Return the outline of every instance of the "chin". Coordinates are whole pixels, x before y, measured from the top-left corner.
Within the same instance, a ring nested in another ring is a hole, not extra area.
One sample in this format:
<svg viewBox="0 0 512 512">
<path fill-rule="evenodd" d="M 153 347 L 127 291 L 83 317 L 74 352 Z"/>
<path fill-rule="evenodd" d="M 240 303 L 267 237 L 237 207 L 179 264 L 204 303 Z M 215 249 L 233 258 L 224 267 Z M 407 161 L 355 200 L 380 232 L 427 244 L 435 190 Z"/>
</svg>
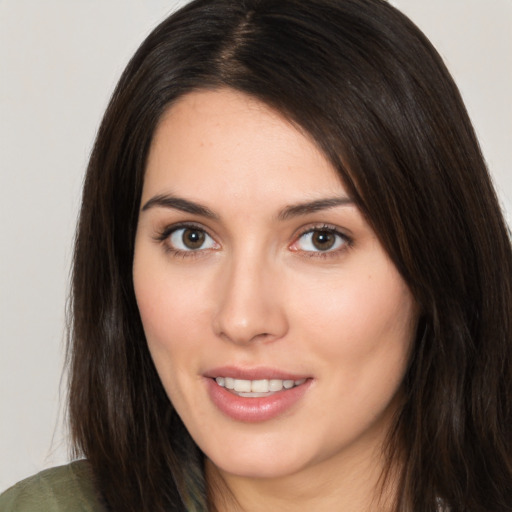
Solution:
<svg viewBox="0 0 512 512">
<path fill-rule="evenodd" d="M 222 473 L 241 478 L 260 479 L 274 479 L 283 478 L 299 472 L 307 464 L 302 464 L 297 461 L 280 460 L 280 461 L 265 459 L 267 460 L 254 460 L 254 458 L 232 458 L 220 460 L 217 464 L 215 460 L 209 459 L 212 464 Z"/>
<path fill-rule="evenodd" d="M 312 464 L 312 458 L 305 453 L 304 446 L 300 449 L 293 443 L 280 442 L 272 443 L 268 439 L 263 443 L 232 443 L 228 442 L 218 443 L 215 449 L 205 452 L 208 459 L 220 472 L 243 478 L 272 479 L 285 477 L 299 472 Z M 219 450 L 219 445 L 227 448 Z"/>
</svg>

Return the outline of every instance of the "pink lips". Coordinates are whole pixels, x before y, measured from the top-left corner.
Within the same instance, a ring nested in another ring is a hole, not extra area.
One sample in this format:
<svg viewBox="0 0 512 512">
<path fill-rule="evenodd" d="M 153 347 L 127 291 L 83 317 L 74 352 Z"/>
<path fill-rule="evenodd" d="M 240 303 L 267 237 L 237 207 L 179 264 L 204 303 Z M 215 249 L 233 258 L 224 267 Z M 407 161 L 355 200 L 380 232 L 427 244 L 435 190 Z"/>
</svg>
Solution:
<svg viewBox="0 0 512 512">
<path fill-rule="evenodd" d="M 312 383 L 312 379 L 302 375 L 292 375 L 278 370 L 267 368 L 242 369 L 234 367 L 224 367 L 211 370 L 204 374 L 206 387 L 211 400 L 218 409 L 227 416 L 234 420 L 244 422 L 261 422 L 270 420 L 281 415 L 293 407 L 304 395 Z M 245 397 L 235 394 L 217 384 L 214 378 L 219 376 L 247 380 L 270 379 L 290 380 L 297 381 L 305 379 L 304 383 L 289 389 L 284 389 L 262 397 Z"/>
</svg>

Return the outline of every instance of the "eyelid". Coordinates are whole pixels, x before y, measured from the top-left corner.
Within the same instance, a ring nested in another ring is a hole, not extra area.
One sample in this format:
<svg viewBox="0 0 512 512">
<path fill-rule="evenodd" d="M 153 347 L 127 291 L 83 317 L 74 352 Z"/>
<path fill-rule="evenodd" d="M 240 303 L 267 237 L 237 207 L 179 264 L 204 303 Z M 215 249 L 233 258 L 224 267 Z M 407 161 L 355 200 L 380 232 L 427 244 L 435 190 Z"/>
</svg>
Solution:
<svg viewBox="0 0 512 512">
<path fill-rule="evenodd" d="M 324 257 L 335 256 L 351 247 L 353 244 L 353 239 L 345 231 L 338 227 L 333 225 L 323 223 L 303 228 L 294 236 L 294 240 L 290 246 L 290 249 L 295 252 L 300 252 L 308 255 L 309 256 L 315 256 Z M 320 250 L 304 250 L 296 247 L 301 238 L 309 234 L 322 231 L 331 233 L 343 240 L 342 246 L 334 249 Z"/>
<path fill-rule="evenodd" d="M 185 221 L 167 225 L 158 231 L 154 237 L 156 241 L 164 245 L 166 251 L 173 253 L 175 255 L 179 255 L 184 257 L 197 256 L 204 252 L 217 249 L 220 245 L 212 234 L 209 233 L 209 230 L 202 225 L 198 223 L 190 221 Z M 169 240 L 173 233 L 183 229 L 189 229 L 201 231 L 214 242 L 216 247 L 200 248 L 195 250 L 193 249 L 181 249 L 170 246 Z"/>
<path fill-rule="evenodd" d="M 193 221 L 183 221 L 168 225 L 158 231 L 154 237 L 155 240 L 163 245 L 166 251 L 178 256 L 188 257 L 199 256 L 209 251 L 219 249 L 220 245 L 215 238 L 204 225 Z M 311 225 L 301 228 L 293 237 L 293 241 L 288 247 L 291 251 L 305 254 L 312 257 L 328 257 L 337 256 L 350 248 L 353 244 L 353 240 L 352 236 L 347 234 L 346 230 L 334 225 L 323 223 Z M 183 250 L 171 246 L 168 241 L 171 235 L 179 229 L 196 229 L 205 233 L 205 235 L 212 239 L 216 247 Z M 301 238 L 308 234 L 323 231 L 332 233 L 343 240 L 342 246 L 334 249 L 320 250 L 304 250 L 297 247 L 296 246 Z"/>
</svg>

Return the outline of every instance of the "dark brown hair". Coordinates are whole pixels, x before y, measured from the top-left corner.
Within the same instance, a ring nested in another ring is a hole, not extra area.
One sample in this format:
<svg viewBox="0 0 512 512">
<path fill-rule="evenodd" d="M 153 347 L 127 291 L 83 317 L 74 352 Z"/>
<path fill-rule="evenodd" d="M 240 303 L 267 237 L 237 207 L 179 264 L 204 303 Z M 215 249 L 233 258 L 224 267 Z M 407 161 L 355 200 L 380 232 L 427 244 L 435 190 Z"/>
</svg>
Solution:
<svg viewBox="0 0 512 512">
<path fill-rule="evenodd" d="M 339 173 L 345 185 L 378 236 L 421 307 L 420 326 L 404 384 L 404 399 L 386 447 L 388 466 L 399 477 L 396 511 L 432 512 L 444 507 L 454 512 L 512 511 L 512 333 L 512 256 L 510 239 L 470 122 L 457 89 L 440 58 L 424 35 L 402 14 L 382 0 L 195 0 L 167 19 L 148 36 L 126 68 L 113 95 L 100 128 L 87 171 L 76 242 L 71 303 L 69 414 L 76 453 L 85 455 L 93 467 L 101 493 L 113 511 L 207 511 L 208 505 L 202 455 L 172 408 L 150 358 L 134 296 L 132 277 L 133 250 L 146 158 L 155 128 L 164 112 L 177 98 L 194 90 L 229 87 L 255 97 L 273 107 L 310 135 Z"/>
</svg>

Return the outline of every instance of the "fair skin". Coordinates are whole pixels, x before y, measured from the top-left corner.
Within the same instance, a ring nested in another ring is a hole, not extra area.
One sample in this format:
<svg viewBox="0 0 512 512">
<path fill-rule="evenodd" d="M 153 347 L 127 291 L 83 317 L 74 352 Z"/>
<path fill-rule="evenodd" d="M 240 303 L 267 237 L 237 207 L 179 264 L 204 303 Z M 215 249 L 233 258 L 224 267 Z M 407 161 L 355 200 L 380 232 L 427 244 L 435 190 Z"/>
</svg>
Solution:
<svg viewBox="0 0 512 512">
<path fill-rule="evenodd" d="M 228 89 L 189 93 L 173 105 L 162 119 L 152 143 L 144 182 L 133 269 L 135 292 L 150 352 L 165 390 L 194 440 L 206 455 L 207 478 L 223 482 L 238 503 L 237 507 L 214 496 L 219 510 L 270 511 L 370 511 L 383 464 L 381 448 L 395 411 L 416 325 L 416 305 L 412 295 L 332 167 L 311 140 L 278 113 L 254 99 Z M 228 390 L 226 376 L 238 380 L 235 390 Z M 244 392 L 239 386 L 256 386 Z"/>
</svg>

